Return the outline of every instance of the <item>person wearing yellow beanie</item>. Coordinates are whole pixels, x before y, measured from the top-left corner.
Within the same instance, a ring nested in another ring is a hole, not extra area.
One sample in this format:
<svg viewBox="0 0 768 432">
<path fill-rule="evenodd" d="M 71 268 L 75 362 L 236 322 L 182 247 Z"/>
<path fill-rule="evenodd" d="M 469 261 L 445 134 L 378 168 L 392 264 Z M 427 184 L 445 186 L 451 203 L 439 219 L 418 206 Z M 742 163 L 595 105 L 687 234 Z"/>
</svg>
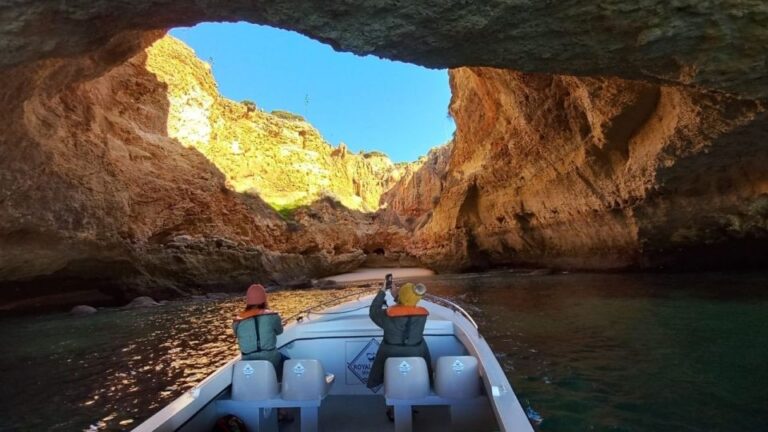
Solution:
<svg viewBox="0 0 768 432">
<path fill-rule="evenodd" d="M 396 291 L 396 300 L 398 305 L 407 306 L 415 306 L 422 297 L 426 291 L 426 287 L 420 283 L 415 285 L 411 283 L 406 283 Z"/>
<path fill-rule="evenodd" d="M 426 287 L 422 284 L 407 283 L 392 289 L 396 304 L 387 308 L 385 295 L 387 289 L 386 285 L 374 298 L 369 309 L 369 316 L 375 324 L 383 329 L 383 338 L 372 365 L 368 378 L 367 387 L 374 389 L 380 386 L 384 379 L 384 365 L 387 358 L 394 357 L 423 357 L 429 370 L 429 376 L 432 376 L 430 352 L 423 335 L 429 313 L 426 309 L 417 305 L 426 292 Z"/>
</svg>

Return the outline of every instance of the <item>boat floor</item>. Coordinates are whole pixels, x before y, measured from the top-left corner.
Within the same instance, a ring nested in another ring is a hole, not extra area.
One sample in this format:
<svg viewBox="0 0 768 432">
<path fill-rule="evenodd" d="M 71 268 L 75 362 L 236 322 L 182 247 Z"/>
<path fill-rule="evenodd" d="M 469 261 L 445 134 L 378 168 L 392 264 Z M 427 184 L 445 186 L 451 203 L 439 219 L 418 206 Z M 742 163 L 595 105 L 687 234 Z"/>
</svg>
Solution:
<svg viewBox="0 0 768 432">
<path fill-rule="evenodd" d="M 382 431 L 390 432 L 394 430 L 394 423 L 387 418 L 385 400 L 383 396 L 377 395 L 364 396 L 356 395 L 328 395 L 320 407 L 319 418 L 320 430 L 344 432 L 358 432 L 362 430 L 375 432 Z M 449 410 L 448 406 L 417 406 L 413 415 L 413 431 L 437 432 L 451 430 Z M 279 425 L 279 431 L 284 432 L 300 432 L 300 414 L 298 409 L 289 409 L 295 419 L 293 423 Z"/>
</svg>

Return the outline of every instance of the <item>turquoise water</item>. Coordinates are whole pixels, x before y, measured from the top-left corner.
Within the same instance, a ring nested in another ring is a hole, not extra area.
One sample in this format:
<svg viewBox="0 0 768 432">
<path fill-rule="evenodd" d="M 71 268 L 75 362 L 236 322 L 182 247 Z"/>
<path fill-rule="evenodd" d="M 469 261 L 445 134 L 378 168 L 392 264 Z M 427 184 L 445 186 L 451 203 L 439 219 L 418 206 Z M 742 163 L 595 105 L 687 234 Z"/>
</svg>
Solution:
<svg viewBox="0 0 768 432">
<path fill-rule="evenodd" d="M 496 352 L 520 400 L 543 431 L 768 431 L 768 274 L 640 275 L 572 275 L 520 276 L 511 272 L 426 278 L 431 292 L 458 300 L 478 319 L 482 332 Z M 240 307 L 237 300 L 200 302 L 179 302 L 151 309 L 101 311 L 93 316 L 73 317 L 64 314 L 0 319 L 0 389 L 0 431 L 31 430 L 129 430 L 236 354 L 229 325 L 232 314 Z M 342 291 L 298 291 L 273 294 L 273 307 L 288 315 L 313 303 L 340 295 Z"/>
</svg>

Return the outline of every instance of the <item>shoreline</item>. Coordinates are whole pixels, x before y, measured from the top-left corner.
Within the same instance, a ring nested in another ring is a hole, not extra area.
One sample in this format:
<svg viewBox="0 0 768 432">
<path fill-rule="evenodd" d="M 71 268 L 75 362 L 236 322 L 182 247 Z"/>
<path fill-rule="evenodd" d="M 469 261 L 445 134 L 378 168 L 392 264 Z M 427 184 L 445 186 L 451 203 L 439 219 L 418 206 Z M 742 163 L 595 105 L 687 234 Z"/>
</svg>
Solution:
<svg viewBox="0 0 768 432">
<path fill-rule="evenodd" d="M 387 273 L 392 273 L 395 280 L 406 278 L 431 276 L 436 275 L 434 271 L 425 268 L 413 267 L 405 267 L 401 268 L 364 268 L 349 272 L 317 279 L 319 281 L 338 284 L 346 284 L 364 282 L 383 281 Z"/>
</svg>

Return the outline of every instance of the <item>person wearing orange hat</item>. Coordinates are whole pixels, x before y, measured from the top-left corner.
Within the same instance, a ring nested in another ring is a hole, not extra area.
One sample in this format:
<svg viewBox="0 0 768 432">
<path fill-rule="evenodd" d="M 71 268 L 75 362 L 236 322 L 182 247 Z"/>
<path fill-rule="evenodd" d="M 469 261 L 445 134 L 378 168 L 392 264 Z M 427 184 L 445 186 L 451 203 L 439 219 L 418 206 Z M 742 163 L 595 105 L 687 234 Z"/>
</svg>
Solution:
<svg viewBox="0 0 768 432">
<path fill-rule="evenodd" d="M 283 332 L 282 322 L 278 313 L 268 309 L 266 292 L 263 286 L 259 284 L 253 284 L 248 289 L 246 295 L 246 308 L 235 317 L 233 324 L 233 329 L 236 336 L 243 360 L 265 360 L 272 363 L 279 379 L 282 375 L 283 363 L 286 357 L 277 350 L 277 336 Z"/>
<path fill-rule="evenodd" d="M 283 332 L 282 320 L 278 313 L 268 309 L 267 298 L 265 288 L 259 284 L 252 284 L 246 292 L 246 308 L 236 316 L 233 322 L 233 327 L 241 353 L 242 360 L 266 360 L 273 364 L 279 381 L 282 381 L 283 363 L 288 357 L 277 350 L 277 336 Z M 281 407 L 278 411 L 278 421 L 282 423 L 288 423 L 293 421 L 293 416 Z"/>
<path fill-rule="evenodd" d="M 368 378 L 367 386 L 372 389 L 381 385 L 384 380 L 384 365 L 387 358 L 394 357 L 423 357 L 427 365 L 430 377 L 432 376 L 430 352 L 423 336 L 428 314 L 426 309 L 416 305 L 426 292 L 426 288 L 422 283 L 417 284 L 407 283 L 398 288 L 391 288 L 396 301 L 395 306 L 387 307 L 385 296 L 389 283 L 374 297 L 369 310 L 369 316 L 375 324 L 383 329 L 383 338 L 372 365 Z M 389 274 L 388 282 L 392 280 Z"/>
</svg>

